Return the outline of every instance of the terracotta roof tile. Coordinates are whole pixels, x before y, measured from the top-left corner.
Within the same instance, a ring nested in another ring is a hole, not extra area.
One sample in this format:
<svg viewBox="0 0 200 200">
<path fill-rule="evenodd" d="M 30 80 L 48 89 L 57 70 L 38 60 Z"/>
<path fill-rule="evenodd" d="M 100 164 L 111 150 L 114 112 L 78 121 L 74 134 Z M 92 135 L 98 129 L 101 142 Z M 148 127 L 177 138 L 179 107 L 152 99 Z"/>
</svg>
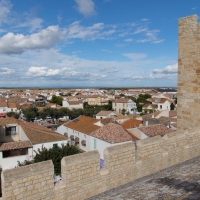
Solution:
<svg viewBox="0 0 200 200">
<path fill-rule="evenodd" d="M 42 126 L 36 125 L 32 123 L 26 123 L 20 122 L 22 123 L 19 123 L 27 136 L 32 144 L 37 144 L 41 143 L 50 142 L 58 141 L 67 140 L 67 137 L 62 135 L 58 133 L 48 129 L 48 128 Z"/>
<path fill-rule="evenodd" d="M 173 117 L 177 116 L 177 111 L 176 110 L 172 110 L 170 111 L 169 112 L 169 117 Z"/>
<path fill-rule="evenodd" d="M 30 142 L 28 141 L 20 141 L 16 142 L 12 142 L 4 143 L 0 144 L 0 152 L 10 150 L 14 150 L 26 148 L 31 148 L 32 146 Z"/>
<path fill-rule="evenodd" d="M 95 123 L 99 121 L 101 121 L 93 118 L 92 118 L 84 116 L 81 116 L 77 118 L 68 123 L 64 124 L 64 126 L 75 130 L 89 135 L 94 131 L 100 128 L 100 127 L 94 124 Z"/>
<path fill-rule="evenodd" d="M 167 117 L 162 116 L 158 119 L 163 120 L 167 120 L 171 122 L 177 122 L 177 118 Z"/>
<path fill-rule="evenodd" d="M 0 101 L 0 107 L 7 107 L 7 102 L 6 101 L 2 101 L 1 103 Z"/>
<path fill-rule="evenodd" d="M 19 121 L 15 119 L 10 117 L 6 117 L 8 118 L 0 118 L 0 126 L 5 126 L 7 124 L 14 124 L 18 122 Z"/>
<path fill-rule="evenodd" d="M 147 135 L 147 136 L 152 137 L 159 135 L 162 136 L 168 133 L 174 132 L 175 131 L 171 129 L 166 127 L 164 124 L 159 124 L 157 125 L 148 126 L 137 128 L 141 131 Z"/>
<path fill-rule="evenodd" d="M 119 99 L 112 102 L 114 103 L 126 103 L 131 99 L 125 98 L 121 98 Z"/>
<path fill-rule="evenodd" d="M 122 123 L 121 122 L 121 126 L 125 129 L 133 128 L 138 127 L 139 127 L 140 124 L 142 124 L 142 121 L 133 119 L 130 119 L 126 121 Z"/>
<path fill-rule="evenodd" d="M 127 141 L 131 141 L 132 139 L 132 138 L 127 131 L 123 129 L 120 125 L 112 123 L 110 123 L 106 125 L 95 131 L 91 133 L 91 136 L 95 137 L 108 142 L 111 143 L 118 143 Z"/>
<path fill-rule="evenodd" d="M 8 103 L 8 108 L 17 108 L 17 107 L 16 103 Z"/>
<path fill-rule="evenodd" d="M 107 116 L 112 113 L 114 112 L 110 111 L 107 111 L 101 110 L 100 112 L 95 115 L 98 116 Z"/>
</svg>

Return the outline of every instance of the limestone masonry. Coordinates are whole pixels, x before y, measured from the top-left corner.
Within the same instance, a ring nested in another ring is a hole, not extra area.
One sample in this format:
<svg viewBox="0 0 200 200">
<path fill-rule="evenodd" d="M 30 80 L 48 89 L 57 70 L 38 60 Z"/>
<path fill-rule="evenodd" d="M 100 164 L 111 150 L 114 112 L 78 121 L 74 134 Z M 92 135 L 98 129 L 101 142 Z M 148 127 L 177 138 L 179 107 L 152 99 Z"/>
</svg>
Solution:
<svg viewBox="0 0 200 200">
<path fill-rule="evenodd" d="M 174 133 L 170 133 L 162 137 L 158 136 L 138 141 L 135 143 L 131 142 L 121 145 L 110 147 L 104 150 L 105 167 L 100 170 L 100 156 L 97 150 L 63 158 L 61 164 L 61 172 L 62 180 L 54 185 L 54 181 L 53 177 L 54 171 L 52 161 L 47 161 L 22 167 L 15 169 L 6 170 L 2 172 L 2 184 L 3 200 L 26 199 L 34 200 L 41 199 L 78 199 L 78 200 L 87 198 L 129 182 L 182 162 L 196 157 L 200 155 L 200 129 L 197 124 L 200 119 L 198 114 L 200 97 L 200 90 L 199 86 L 200 80 L 200 66 L 198 69 L 198 59 L 200 56 L 198 49 L 200 38 L 200 32 L 198 32 L 200 26 L 197 22 L 197 15 L 185 18 L 179 20 L 179 44 L 178 99 L 178 131 Z"/>
</svg>

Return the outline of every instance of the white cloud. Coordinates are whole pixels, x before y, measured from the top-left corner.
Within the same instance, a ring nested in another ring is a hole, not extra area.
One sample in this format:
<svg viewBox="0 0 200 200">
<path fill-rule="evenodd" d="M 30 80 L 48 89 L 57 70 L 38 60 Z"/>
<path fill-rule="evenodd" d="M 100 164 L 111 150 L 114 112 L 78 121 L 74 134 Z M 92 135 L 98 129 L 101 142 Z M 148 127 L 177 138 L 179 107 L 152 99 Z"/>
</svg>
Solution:
<svg viewBox="0 0 200 200">
<path fill-rule="evenodd" d="M 14 27 L 28 27 L 30 28 L 30 32 L 34 32 L 34 31 L 42 28 L 43 19 L 39 18 L 35 18 L 33 19 L 29 19 L 24 22 L 17 25 Z"/>
<path fill-rule="evenodd" d="M 46 67 L 39 67 L 33 66 L 29 68 L 25 75 L 25 77 L 29 78 L 38 77 L 50 77 L 54 79 L 66 79 L 87 80 L 99 80 L 104 79 L 107 75 L 96 73 L 86 72 L 82 72 L 72 71 L 68 69 L 70 68 L 54 69 L 50 69 Z"/>
<path fill-rule="evenodd" d="M 58 26 L 50 26 L 45 29 L 44 29 L 37 33 L 29 35 L 17 34 L 16 35 L 10 32 L 0 38 L 0 54 L 4 53 L 5 54 L 15 54 L 24 52 L 26 50 L 34 49 L 49 48 L 51 47 L 61 39 L 61 34 Z"/>
<path fill-rule="evenodd" d="M 169 65 L 167 66 L 163 69 L 154 69 L 153 72 L 155 74 L 176 74 L 178 70 L 178 64 L 177 63 L 173 65 Z"/>
<path fill-rule="evenodd" d="M 64 34 L 66 39 L 82 39 L 83 41 L 88 40 L 105 39 L 107 39 L 116 32 L 115 31 L 114 29 L 105 29 L 108 27 L 105 27 L 104 23 L 98 23 L 91 25 L 93 26 L 84 27 L 86 26 L 81 26 L 79 21 L 75 21 L 68 27 L 63 31 L 63 35 Z"/>
<path fill-rule="evenodd" d="M 126 39 L 123 41 L 128 42 L 132 42 L 134 40 L 131 38 L 127 38 L 129 39 Z"/>
<path fill-rule="evenodd" d="M 143 39 L 138 39 L 137 42 L 141 43 L 150 42 L 154 44 L 158 44 L 163 42 L 165 40 L 163 39 L 159 39 L 157 36 L 160 31 L 161 30 L 153 29 L 155 30 L 150 30 L 145 26 L 146 27 L 142 26 L 138 28 L 137 27 L 136 32 L 135 30 L 133 34 L 135 34 L 144 33 L 142 34 L 146 37 Z"/>
<path fill-rule="evenodd" d="M 14 74 L 14 70 L 9 68 L 3 67 L 4 68 L 0 68 L 0 76 L 8 76 Z"/>
<path fill-rule="evenodd" d="M 126 57 L 127 57 L 132 60 L 136 60 L 145 58 L 148 56 L 146 54 L 142 53 L 124 53 L 126 54 L 121 54 Z"/>
<path fill-rule="evenodd" d="M 12 7 L 12 5 L 9 0 L 1 0 L 0 3 L 0 24 L 5 23 L 6 23 L 8 19 L 7 18 L 10 13 L 10 11 Z"/>
<path fill-rule="evenodd" d="M 57 15 L 58 24 L 59 23 L 62 21 L 63 17 L 61 15 Z"/>
<path fill-rule="evenodd" d="M 103 49 L 102 50 L 103 52 L 112 53 L 112 51 L 111 50 Z"/>
<path fill-rule="evenodd" d="M 90 16 L 96 13 L 95 10 L 95 6 L 93 1 L 91 0 L 75 0 L 75 1 L 77 4 L 77 10 L 86 17 Z"/>
<path fill-rule="evenodd" d="M 143 76 L 141 75 L 134 75 L 136 76 L 132 75 L 125 75 L 123 78 L 123 79 L 128 80 L 146 80 L 144 81 L 149 80 L 164 79 L 171 79 L 171 77 L 165 74 L 159 75 L 154 75 L 154 76 L 151 74 Z"/>
</svg>

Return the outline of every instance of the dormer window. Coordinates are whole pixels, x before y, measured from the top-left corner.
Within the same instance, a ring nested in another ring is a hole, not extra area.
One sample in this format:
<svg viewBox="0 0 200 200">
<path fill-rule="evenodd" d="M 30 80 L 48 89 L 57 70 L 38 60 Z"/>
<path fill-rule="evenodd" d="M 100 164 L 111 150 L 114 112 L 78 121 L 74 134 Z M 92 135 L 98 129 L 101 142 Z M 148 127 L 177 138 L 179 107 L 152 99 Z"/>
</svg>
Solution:
<svg viewBox="0 0 200 200">
<path fill-rule="evenodd" d="M 16 126 L 6 126 L 6 136 L 16 135 Z"/>
</svg>

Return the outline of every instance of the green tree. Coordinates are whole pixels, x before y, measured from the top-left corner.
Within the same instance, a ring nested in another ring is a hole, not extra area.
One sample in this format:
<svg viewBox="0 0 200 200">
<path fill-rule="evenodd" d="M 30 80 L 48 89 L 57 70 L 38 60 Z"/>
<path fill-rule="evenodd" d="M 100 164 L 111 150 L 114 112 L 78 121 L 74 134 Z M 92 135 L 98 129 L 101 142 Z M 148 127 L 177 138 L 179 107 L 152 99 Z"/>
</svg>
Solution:
<svg viewBox="0 0 200 200">
<path fill-rule="evenodd" d="M 54 171 L 56 175 L 62 174 L 61 173 L 61 159 L 66 156 L 72 155 L 80 153 L 80 150 L 75 146 L 70 146 L 68 143 L 67 145 L 63 145 L 60 147 L 52 148 L 48 149 L 44 147 L 41 148 L 43 149 L 37 149 L 39 150 L 35 151 L 36 154 L 33 160 L 31 161 L 29 161 L 25 160 L 25 161 L 21 163 L 18 160 L 18 166 L 22 166 L 27 165 L 44 161 L 48 160 L 52 160 L 52 161 L 54 165 Z"/>
<path fill-rule="evenodd" d="M 22 112 L 28 121 L 32 120 L 31 119 L 36 117 L 37 115 L 38 117 L 38 108 L 36 107 L 29 107 L 31 108 L 22 109 Z"/>
<path fill-rule="evenodd" d="M 121 112 L 124 116 L 126 112 L 127 111 L 123 108 Z"/>
<path fill-rule="evenodd" d="M 170 108 L 170 110 L 174 110 L 175 106 L 173 103 L 171 103 Z"/>
<path fill-rule="evenodd" d="M 63 98 L 55 95 L 53 95 L 51 101 L 50 99 L 50 103 L 55 103 L 59 105 L 62 105 Z"/>
</svg>

